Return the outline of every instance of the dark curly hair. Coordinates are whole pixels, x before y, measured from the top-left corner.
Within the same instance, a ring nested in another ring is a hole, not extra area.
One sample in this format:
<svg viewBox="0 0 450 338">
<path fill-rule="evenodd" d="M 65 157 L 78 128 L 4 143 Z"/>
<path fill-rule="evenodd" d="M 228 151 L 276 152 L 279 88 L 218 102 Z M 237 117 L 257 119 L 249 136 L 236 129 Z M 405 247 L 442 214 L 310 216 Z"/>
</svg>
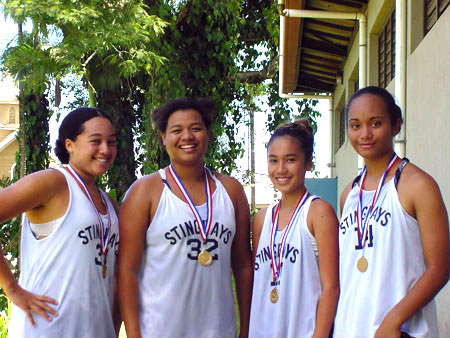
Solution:
<svg viewBox="0 0 450 338">
<path fill-rule="evenodd" d="M 211 130 L 211 126 L 214 122 L 216 117 L 216 106 L 212 100 L 200 98 L 178 98 L 169 101 L 164 105 L 153 110 L 151 118 L 153 123 L 157 128 L 161 132 L 165 132 L 167 127 L 168 120 L 171 114 L 179 110 L 186 110 L 191 109 L 195 110 L 199 112 L 205 125 L 205 126 L 209 133 Z"/>
<path fill-rule="evenodd" d="M 282 136 L 290 136 L 298 141 L 300 148 L 305 155 L 305 162 L 311 161 L 313 156 L 314 138 L 314 132 L 312 127 L 307 119 L 303 118 L 304 119 L 299 119 L 293 122 L 285 123 L 279 125 L 271 136 L 267 145 L 267 149 L 275 139 Z"/>
<path fill-rule="evenodd" d="M 401 108 L 397 105 L 393 96 L 385 89 L 380 87 L 374 86 L 370 86 L 361 89 L 354 93 L 349 100 L 346 107 L 346 115 L 348 119 L 349 113 L 349 109 L 353 101 L 357 98 L 361 96 L 366 94 L 373 95 L 377 96 L 382 99 L 385 105 L 387 112 L 390 117 L 392 127 L 400 120 L 400 126 L 403 122 Z"/>
<path fill-rule="evenodd" d="M 58 139 L 56 141 L 54 152 L 62 164 L 66 164 L 69 163 L 69 154 L 65 146 L 65 140 L 68 139 L 75 141 L 77 136 L 83 132 L 84 128 L 84 123 L 89 120 L 96 117 L 103 117 L 108 119 L 112 124 L 112 120 L 109 115 L 97 108 L 91 108 L 84 107 L 73 110 L 69 113 L 63 120 L 60 126 Z"/>
</svg>

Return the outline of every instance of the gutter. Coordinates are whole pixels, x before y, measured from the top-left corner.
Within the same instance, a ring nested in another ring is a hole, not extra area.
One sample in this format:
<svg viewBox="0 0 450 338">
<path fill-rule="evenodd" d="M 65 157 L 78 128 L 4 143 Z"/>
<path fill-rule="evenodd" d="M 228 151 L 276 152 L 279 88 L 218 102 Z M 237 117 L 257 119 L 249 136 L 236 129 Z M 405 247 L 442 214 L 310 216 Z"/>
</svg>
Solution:
<svg viewBox="0 0 450 338">
<path fill-rule="evenodd" d="M 406 33 L 407 29 L 406 25 L 407 19 L 407 5 L 405 0 L 397 0 L 395 5 L 396 11 L 395 38 L 396 42 L 395 57 L 395 87 L 394 91 L 395 97 L 402 111 L 403 119 L 403 125 L 399 133 L 394 140 L 394 145 L 396 153 L 402 158 L 406 156 L 406 124 L 407 120 L 406 105 L 406 61 L 407 35 Z"/>
</svg>

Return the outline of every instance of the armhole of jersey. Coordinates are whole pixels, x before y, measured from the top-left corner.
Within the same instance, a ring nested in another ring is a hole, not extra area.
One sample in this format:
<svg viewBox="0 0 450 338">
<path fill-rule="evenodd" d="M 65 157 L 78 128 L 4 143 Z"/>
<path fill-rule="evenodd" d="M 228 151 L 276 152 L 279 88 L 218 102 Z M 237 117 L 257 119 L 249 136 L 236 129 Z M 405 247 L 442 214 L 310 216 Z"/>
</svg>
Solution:
<svg viewBox="0 0 450 338">
<path fill-rule="evenodd" d="M 406 158 L 403 158 L 399 166 L 396 171 L 394 179 L 394 184 L 397 191 L 397 188 L 401 174 L 404 168 L 409 162 L 410 161 Z"/>
<path fill-rule="evenodd" d="M 44 226 L 49 226 L 52 228 L 50 233 L 43 234 L 41 233 L 36 233 L 34 229 L 35 226 L 39 226 L 41 223 L 33 223 L 27 218 L 25 213 L 23 213 L 28 224 L 28 227 L 35 239 L 38 241 L 44 240 L 56 232 L 60 227 L 63 222 L 67 216 L 72 203 L 73 194 L 71 186 L 69 180 L 69 176 L 66 175 L 67 171 L 65 171 L 64 166 L 60 168 L 54 168 L 54 170 L 58 171 L 64 176 L 68 191 L 69 195 L 69 199 L 66 211 L 62 216 L 54 220 L 48 222 L 42 223 Z M 50 224 L 54 222 L 55 223 L 52 227 Z"/>
<path fill-rule="evenodd" d="M 356 176 L 352 183 L 352 188 L 356 186 L 354 185 L 357 185 L 359 182 L 361 178 L 361 175 L 357 175 L 359 176 Z"/>
<path fill-rule="evenodd" d="M 161 179 L 164 185 L 167 186 L 168 189 L 171 190 L 171 188 L 167 180 L 165 169 L 159 169 L 159 171 L 158 171 L 161 177 Z"/>
<path fill-rule="evenodd" d="M 309 240 L 313 249 L 314 254 L 317 259 L 318 259 L 318 249 L 317 242 L 314 236 L 309 229 L 307 222 L 305 225 L 308 237 Z M 310 205 L 314 200 L 318 199 L 322 199 L 321 198 L 320 196 L 312 195 L 311 198 Z"/>
<path fill-rule="evenodd" d="M 209 175 L 211 178 L 216 184 L 217 185 L 218 178 L 216 177 L 211 169 L 205 166 L 206 171 Z"/>
</svg>

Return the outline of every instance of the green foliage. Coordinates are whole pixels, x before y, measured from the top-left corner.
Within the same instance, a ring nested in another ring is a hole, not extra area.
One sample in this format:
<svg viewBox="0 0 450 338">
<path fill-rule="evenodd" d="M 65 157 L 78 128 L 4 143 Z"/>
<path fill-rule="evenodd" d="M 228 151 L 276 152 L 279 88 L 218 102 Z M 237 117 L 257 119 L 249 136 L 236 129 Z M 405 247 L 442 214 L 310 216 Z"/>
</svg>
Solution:
<svg viewBox="0 0 450 338">
<path fill-rule="evenodd" d="M 158 141 L 159 135 L 152 128 L 149 122 L 152 109 L 165 103 L 170 99 L 183 96 L 198 97 L 207 97 L 213 100 L 217 106 L 217 120 L 212 129 L 213 133 L 217 137 L 212 140 L 206 159 L 207 164 L 223 172 L 228 173 L 235 168 L 235 160 L 242 152 L 241 145 L 235 137 L 235 128 L 242 118 L 242 113 L 236 99 L 242 85 L 235 76 L 237 69 L 235 62 L 238 54 L 238 44 L 241 4 L 238 0 L 221 1 L 206 0 L 202 1 L 187 1 L 178 13 L 174 13 L 168 4 L 159 3 L 151 9 L 159 12 L 169 23 L 168 29 L 154 47 L 167 59 L 166 63 L 156 68 L 150 76 L 149 86 L 146 94 L 147 104 L 144 120 L 146 124 L 146 131 L 141 139 L 147 152 L 144 164 L 144 172 L 149 172 L 167 164 L 168 159 Z"/>
<path fill-rule="evenodd" d="M 40 95 L 31 94 L 27 96 L 19 98 L 25 102 L 23 102 L 24 110 L 24 119 L 21 128 L 24 128 L 26 137 L 26 174 L 34 172 L 48 168 L 49 162 L 49 152 L 50 148 L 49 141 L 49 121 L 51 113 L 48 107 L 48 102 L 45 95 Z"/>
<path fill-rule="evenodd" d="M 146 44 L 156 35 L 162 32 L 165 23 L 157 17 L 149 15 L 146 7 L 141 0 L 115 1 L 92 0 L 88 1 L 72 1 L 46 0 L 42 1 L 22 0 L 3 0 L 4 13 L 11 17 L 18 23 L 22 24 L 29 20 L 33 21 L 33 27 L 30 35 L 34 40 L 39 39 L 42 43 L 38 46 L 41 51 L 46 51 L 48 62 L 53 63 L 56 78 L 70 70 L 83 73 L 94 55 L 99 56 L 103 63 L 116 68 L 121 76 L 128 77 L 150 66 L 152 62 L 161 62 L 160 58 L 151 51 L 146 48 Z M 43 62 L 34 58 L 24 59 L 30 61 Z M 105 85 L 109 85 L 106 80 Z"/>
<path fill-rule="evenodd" d="M 266 126 L 269 131 L 273 131 L 280 123 L 300 117 L 308 117 L 314 127 L 316 124 L 316 118 L 321 114 L 314 109 L 318 100 L 296 100 L 294 104 L 289 104 L 287 99 L 280 98 L 278 91 L 279 81 L 278 77 L 279 17 L 276 1 L 268 0 L 252 0 L 243 2 L 241 26 L 239 62 L 241 72 L 250 71 L 259 71 L 264 75 L 262 79 L 258 79 L 258 84 L 265 83 L 264 89 L 270 111 L 268 112 Z M 253 102 L 253 98 L 262 95 L 254 93 L 248 89 L 243 95 L 247 102 Z M 253 106 L 262 110 L 257 104 L 252 103 Z"/>
<path fill-rule="evenodd" d="M 7 338 L 8 336 L 8 327 L 10 319 L 11 313 L 11 302 L 7 299 L 5 295 L 1 294 L 0 297 L 0 304 L 4 304 L 2 303 L 6 302 L 6 306 L 4 307 L 0 307 L 5 310 L 0 311 L 0 338 Z"/>
<path fill-rule="evenodd" d="M 121 195 L 135 178 L 134 172 L 137 164 L 134 158 L 134 135 L 140 120 L 139 114 L 143 103 L 139 104 L 133 98 L 136 83 L 135 78 L 151 72 L 152 68 L 160 66 L 164 59 L 155 54 L 152 48 L 148 48 L 154 37 L 163 32 L 166 23 L 155 15 L 150 14 L 149 8 L 141 0 L 117 1 L 92 0 L 88 1 L 71 1 L 47 0 L 41 1 L 19 0 L 3 0 L 4 12 L 20 24 L 32 20 L 32 31 L 21 33 L 18 46 L 8 48 L 2 59 L 3 69 L 21 80 L 21 85 L 25 92 L 33 94 L 42 93 L 48 88 L 50 76 L 60 82 L 69 71 L 81 77 L 90 94 L 89 103 L 110 112 L 120 131 L 118 139 L 119 153 L 118 160 L 106 177 L 116 187 Z M 43 151 L 48 151 L 44 146 Z"/>
</svg>

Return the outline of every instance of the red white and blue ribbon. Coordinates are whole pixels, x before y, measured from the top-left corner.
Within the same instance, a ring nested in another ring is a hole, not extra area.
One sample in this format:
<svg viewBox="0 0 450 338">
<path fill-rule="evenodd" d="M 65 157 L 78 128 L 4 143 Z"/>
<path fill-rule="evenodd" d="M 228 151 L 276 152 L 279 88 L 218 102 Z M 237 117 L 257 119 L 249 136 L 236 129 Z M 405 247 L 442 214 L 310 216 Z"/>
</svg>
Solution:
<svg viewBox="0 0 450 338">
<path fill-rule="evenodd" d="M 212 222 L 213 214 L 213 204 L 211 187 L 207 175 L 207 168 L 204 169 L 205 179 L 205 192 L 206 198 L 207 214 L 205 222 L 204 222 L 191 198 L 181 180 L 174 170 L 172 164 L 169 167 L 169 172 L 171 175 L 180 192 L 189 206 L 191 211 L 194 216 L 195 220 L 197 221 L 198 227 L 202 241 L 206 242 L 208 235 L 210 231 Z"/>
<path fill-rule="evenodd" d="M 359 202 L 357 206 L 357 211 L 356 215 L 359 240 L 360 245 L 364 248 L 366 243 L 367 237 L 367 222 L 371 215 L 382 188 L 385 180 L 388 173 L 395 163 L 398 157 L 394 152 L 379 182 L 376 190 L 372 199 L 371 205 L 369 206 L 364 222 L 362 219 L 362 210 L 363 208 L 362 195 L 364 183 L 366 178 L 367 170 L 365 165 L 361 173 L 361 180 L 359 192 Z"/>
<path fill-rule="evenodd" d="M 277 205 L 273 214 L 272 218 L 272 222 L 270 242 L 270 249 L 272 268 L 273 277 L 273 281 L 277 281 L 280 277 L 281 273 L 282 263 L 284 256 L 286 244 L 286 240 L 290 231 L 294 224 L 299 212 L 305 203 L 309 196 L 308 190 L 307 192 L 306 188 L 303 194 L 298 201 L 296 206 L 293 212 L 282 236 L 280 243 L 277 246 L 276 243 L 276 239 L 278 228 L 278 219 L 281 202 L 281 200 Z M 274 247 L 276 244 L 277 250 Z M 275 256 L 275 249 L 277 254 Z"/>
<path fill-rule="evenodd" d="M 108 251 L 108 244 L 110 232 L 111 224 L 111 215 L 109 209 L 108 204 L 104 197 L 102 193 L 100 192 L 101 199 L 106 208 L 107 218 L 109 223 L 105 225 L 101 216 L 94 202 L 93 198 L 80 175 L 69 165 L 66 167 L 64 167 L 69 173 L 78 183 L 81 189 L 90 202 L 95 212 L 98 219 L 98 222 L 100 226 L 99 232 L 101 251 L 102 255 L 106 258 Z"/>
</svg>

